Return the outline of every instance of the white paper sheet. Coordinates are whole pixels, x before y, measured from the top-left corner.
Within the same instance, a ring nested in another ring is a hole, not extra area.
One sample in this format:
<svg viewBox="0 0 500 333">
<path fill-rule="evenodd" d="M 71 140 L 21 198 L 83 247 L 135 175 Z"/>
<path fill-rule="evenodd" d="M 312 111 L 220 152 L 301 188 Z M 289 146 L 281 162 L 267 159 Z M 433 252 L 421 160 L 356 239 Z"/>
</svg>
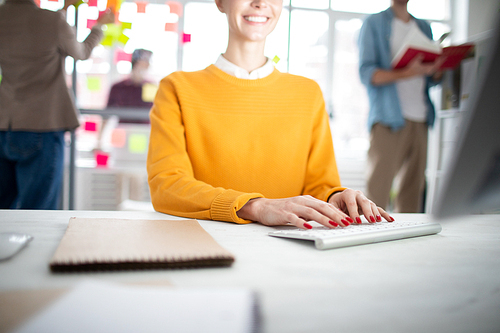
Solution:
<svg viewBox="0 0 500 333">
<path fill-rule="evenodd" d="M 254 316 L 255 312 L 255 296 L 253 292 L 243 289 L 184 289 L 159 287 L 127 286 L 94 281 L 85 281 L 44 311 L 30 320 L 16 331 L 20 333 L 35 332 L 39 333 L 46 332 L 56 333 L 61 332 L 168 332 L 229 332 L 233 333 L 254 332 L 257 324 Z"/>
</svg>

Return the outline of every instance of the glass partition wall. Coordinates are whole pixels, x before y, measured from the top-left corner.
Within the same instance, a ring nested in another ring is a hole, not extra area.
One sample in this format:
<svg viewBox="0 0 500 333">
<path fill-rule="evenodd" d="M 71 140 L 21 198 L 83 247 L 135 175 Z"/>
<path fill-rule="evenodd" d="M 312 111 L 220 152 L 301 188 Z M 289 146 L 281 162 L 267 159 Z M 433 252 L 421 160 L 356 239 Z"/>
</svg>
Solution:
<svg viewBox="0 0 500 333">
<path fill-rule="evenodd" d="M 363 165 L 368 145 L 368 131 L 366 125 L 368 106 L 366 92 L 359 79 L 357 38 L 363 19 L 366 15 L 384 10 L 390 5 L 390 0 L 283 0 L 284 8 L 279 22 L 275 30 L 268 38 L 265 51 L 266 56 L 274 60 L 279 70 L 308 77 L 316 81 L 321 87 L 331 119 L 332 132 L 340 171 L 344 185 L 364 190 Z M 120 4 L 116 24 L 106 26 L 104 41 L 94 49 L 90 59 L 76 63 L 69 57 L 66 61 L 67 84 L 76 90 L 76 104 L 81 109 L 105 109 L 111 85 L 127 77 L 131 70 L 131 53 L 139 47 L 153 52 L 147 74 L 147 80 L 156 85 L 165 76 L 176 70 L 192 71 L 202 69 L 215 62 L 218 56 L 225 51 L 227 40 L 227 23 L 223 14 L 219 12 L 213 0 L 163 0 L 139 1 L 125 0 Z M 449 0 L 419 0 L 409 2 L 409 11 L 416 17 L 430 20 L 435 40 L 451 29 Z M 76 26 L 78 39 L 82 42 L 88 34 L 92 25 L 110 0 L 86 0 L 76 8 L 72 6 L 68 9 L 67 18 L 69 23 Z M 42 8 L 57 10 L 63 6 L 63 0 L 37 0 Z M 355 160 L 358 169 L 352 167 L 351 160 Z"/>
<path fill-rule="evenodd" d="M 265 53 L 269 57 L 277 61 L 276 66 L 280 71 L 303 75 L 317 81 L 322 88 L 332 122 L 337 149 L 365 149 L 367 136 L 366 122 L 367 106 L 366 93 L 359 80 L 357 69 L 358 58 L 356 40 L 363 18 L 368 14 L 383 10 L 390 5 L 390 0 L 284 0 L 284 9 L 277 27 L 268 40 Z M 143 48 L 153 51 L 148 77 L 151 82 L 159 82 L 163 77 L 176 70 L 191 71 L 201 69 L 213 63 L 224 50 L 227 42 L 227 24 L 223 15 L 217 9 L 213 0 L 183 1 L 125 1 L 121 3 L 117 25 L 109 26 L 104 43 L 95 48 L 89 60 L 76 62 L 76 87 L 78 107 L 86 109 L 101 109 L 105 107 L 110 86 L 128 75 L 131 69 L 130 56 L 134 49 Z M 409 10 L 414 16 L 431 21 L 436 40 L 443 33 L 449 31 L 449 0 L 420 0 L 409 2 Z M 77 19 L 78 39 L 83 40 L 89 32 L 93 21 L 105 7 L 107 0 L 90 0 L 79 5 Z M 56 10 L 62 6 L 62 1 L 40 0 L 40 7 Z M 69 57 L 66 63 L 69 85 L 74 66 L 73 62 Z M 75 24 L 75 8 L 70 6 L 68 17 L 69 24 Z"/>
</svg>

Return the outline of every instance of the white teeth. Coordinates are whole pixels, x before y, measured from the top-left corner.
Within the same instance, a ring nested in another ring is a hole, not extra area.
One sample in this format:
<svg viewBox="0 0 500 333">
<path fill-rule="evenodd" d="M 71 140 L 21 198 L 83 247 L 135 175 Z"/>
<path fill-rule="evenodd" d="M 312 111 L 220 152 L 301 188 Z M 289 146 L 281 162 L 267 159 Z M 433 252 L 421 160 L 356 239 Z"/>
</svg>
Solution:
<svg viewBox="0 0 500 333">
<path fill-rule="evenodd" d="M 268 19 L 267 17 L 259 16 L 247 16 L 244 18 L 248 21 L 252 22 L 263 23 L 267 21 Z"/>
</svg>

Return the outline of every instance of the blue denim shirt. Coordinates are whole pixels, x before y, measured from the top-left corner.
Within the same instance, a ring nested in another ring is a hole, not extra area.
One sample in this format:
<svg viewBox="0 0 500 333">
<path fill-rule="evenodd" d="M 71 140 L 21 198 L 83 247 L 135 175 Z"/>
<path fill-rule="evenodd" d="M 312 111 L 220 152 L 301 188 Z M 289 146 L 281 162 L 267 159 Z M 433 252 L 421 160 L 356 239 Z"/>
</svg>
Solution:
<svg viewBox="0 0 500 333">
<path fill-rule="evenodd" d="M 368 126 L 369 132 L 375 123 L 380 123 L 390 127 L 395 131 L 400 129 L 405 125 L 395 84 L 391 84 L 376 86 L 371 83 L 372 76 L 376 69 L 380 69 L 391 70 L 391 59 L 390 38 L 392 30 L 392 21 L 395 15 L 390 7 L 388 9 L 379 13 L 368 16 L 365 20 L 361 29 L 358 42 L 359 50 L 359 72 L 362 83 L 367 87 L 370 107 L 368 118 Z M 427 122 L 430 127 L 434 123 L 435 111 L 429 96 L 429 88 L 436 83 L 429 77 L 426 81 L 426 86 L 424 91 L 427 107 Z M 425 21 L 414 18 L 420 30 L 428 37 L 432 40 L 432 32 L 429 24 Z"/>
</svg>

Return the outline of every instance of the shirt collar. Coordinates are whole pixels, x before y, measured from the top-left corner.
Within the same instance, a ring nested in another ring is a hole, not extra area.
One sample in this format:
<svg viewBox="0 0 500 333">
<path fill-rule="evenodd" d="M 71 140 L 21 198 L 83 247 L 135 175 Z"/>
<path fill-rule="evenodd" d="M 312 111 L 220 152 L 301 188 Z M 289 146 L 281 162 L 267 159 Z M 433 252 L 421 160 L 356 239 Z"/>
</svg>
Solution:
<svg viewBox="0 0 500 333">
<path fill-rule="evenodd" d="M 259 79 L 266 77 L 271 74 L 274 70 L 274 66 L 272 61 L 268 57 L 265 64 L 261 67 L 256 69 L 249 73 L 248 71 L 236 65 L 229 61 L 221 54 L 218 58 L 214 65 L 221 70 L 237 78 L 244 79 L 248 79 L 252 80 Z"/>
</svg>

